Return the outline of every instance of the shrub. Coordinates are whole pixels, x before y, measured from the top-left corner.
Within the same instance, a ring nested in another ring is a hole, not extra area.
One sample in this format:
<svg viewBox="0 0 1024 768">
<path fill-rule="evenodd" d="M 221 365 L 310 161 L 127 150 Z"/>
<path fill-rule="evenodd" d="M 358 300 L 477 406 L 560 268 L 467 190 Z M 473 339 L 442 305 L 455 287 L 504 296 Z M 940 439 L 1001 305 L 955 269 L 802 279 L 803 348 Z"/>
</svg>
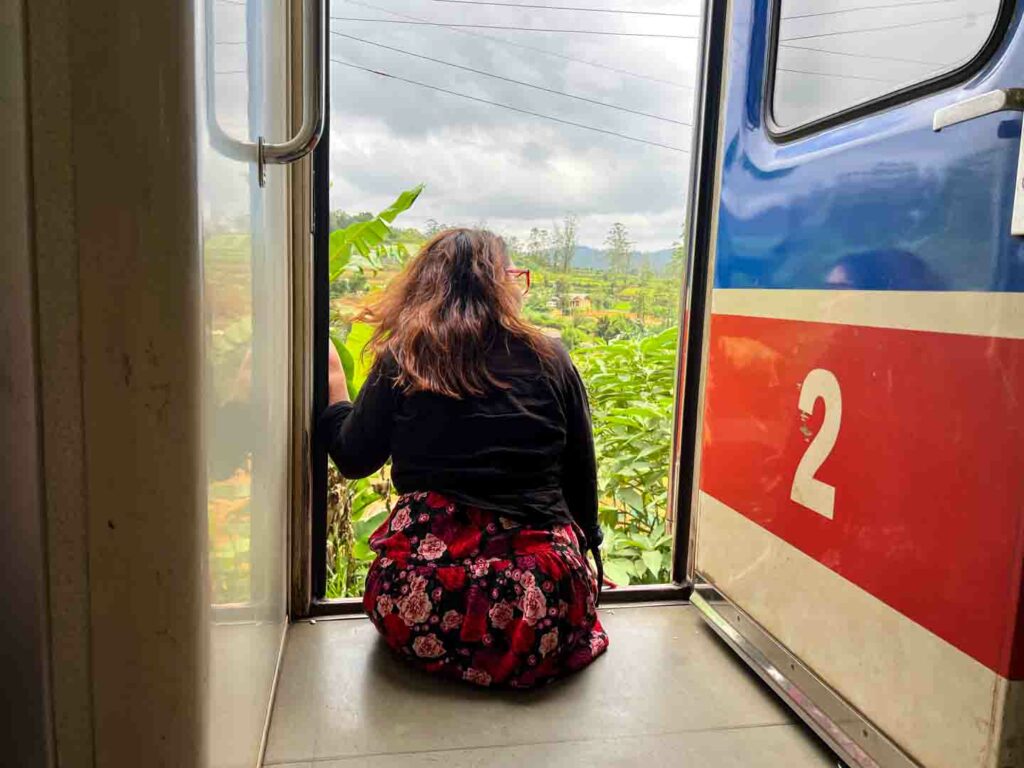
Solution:
<svg viewBox="0 0 1024 768">
<path fill-rule="evenodd" d="M 673 327 L 649 337 L 601 343 L 576 350 L 573 356 L 588 389 L 593 420 L 601 499 L 600 518 L 605 535 L 604 550 L 606 575 L 619 584 L 668 582 L 671 570 L 671 539 L 665 528 L 667 506 L 675 366 L 678 329 Z"/>
</svg>

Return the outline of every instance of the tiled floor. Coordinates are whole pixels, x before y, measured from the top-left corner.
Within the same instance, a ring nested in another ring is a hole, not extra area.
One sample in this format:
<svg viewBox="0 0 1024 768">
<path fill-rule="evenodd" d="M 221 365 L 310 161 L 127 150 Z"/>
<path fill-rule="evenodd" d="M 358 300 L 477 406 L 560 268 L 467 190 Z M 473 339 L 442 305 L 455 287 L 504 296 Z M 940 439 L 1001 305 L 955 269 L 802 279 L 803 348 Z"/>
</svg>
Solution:
<svg viewBox="0 0 1024 768">
<path fill-rule="evenodd" d="M 516 766 L 692 766 L 696 768 L 799 768 L 806 766 L 835 766 L 837 761 L 704 625 L 694 608 L 686 606 L 618 607 L 601 612 L 613 644 L 606 655 L 583 673 L 542 690 L 527 693 L 485 691 L 439 681 L 406 669 L 378 644 L 374 628 L 362 618 L 296 624 L 290 630 L 264 764 L 283 768 L 415 768 L 438 765 L 453 768 Z"/>
</svg>

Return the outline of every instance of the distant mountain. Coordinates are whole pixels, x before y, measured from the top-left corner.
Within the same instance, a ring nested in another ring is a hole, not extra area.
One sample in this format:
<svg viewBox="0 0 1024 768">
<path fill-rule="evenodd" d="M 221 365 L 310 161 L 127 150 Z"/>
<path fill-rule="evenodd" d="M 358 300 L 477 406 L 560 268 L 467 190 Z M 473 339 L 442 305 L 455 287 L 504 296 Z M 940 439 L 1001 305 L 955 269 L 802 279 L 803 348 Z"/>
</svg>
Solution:
<svg viewBox="0 0 1024 768">
<path fill-rule="evenodd" d="M 607 269 L 608 265 L 607 255 L 603 251 L 584 245 L 578 245 L 576 249 L 573 261 L 573 266 L 581 268 L 598 269 Z"/>
<path fill-rule="evenodd" d="M 589 246 L 579 245 L 576 250 L 573 262 L 573 266 L 581 268 L 598 269 L 609 269 L 609 264 L 606 252 Z M 649 265 L 652 270 L 660 272 L 666 269 L 671 262 L 672 254 L 672 248 L 648 252 L 638 252 L 633 256 L 632 266 L 635 271 L 645 264 Z"/>
</svg>

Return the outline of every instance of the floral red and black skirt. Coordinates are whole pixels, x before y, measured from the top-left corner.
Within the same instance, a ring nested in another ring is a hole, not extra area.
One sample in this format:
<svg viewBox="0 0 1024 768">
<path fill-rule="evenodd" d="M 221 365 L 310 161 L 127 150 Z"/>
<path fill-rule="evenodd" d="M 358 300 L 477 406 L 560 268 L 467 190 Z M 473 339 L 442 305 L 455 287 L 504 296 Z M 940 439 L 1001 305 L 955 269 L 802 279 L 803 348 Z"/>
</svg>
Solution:
<svg viewBox="0 0 1024 768">
<path fill-rule="evenodd" d="M 575 526 L 561 524 L 548 529 L 529 528 L 495 513 L 462 505 L 440 494 L 419 492 L 401 496 L 391 515 L 370 537 L 370 547 L 379 555 L 368 571 L 363 608 L 391 648 L 423 670 L 485 686 L 532 687 L 584 668 L 605 651 L 609 643 L 595 610 L 596 581 L 581 550 Z"/>
</svg>

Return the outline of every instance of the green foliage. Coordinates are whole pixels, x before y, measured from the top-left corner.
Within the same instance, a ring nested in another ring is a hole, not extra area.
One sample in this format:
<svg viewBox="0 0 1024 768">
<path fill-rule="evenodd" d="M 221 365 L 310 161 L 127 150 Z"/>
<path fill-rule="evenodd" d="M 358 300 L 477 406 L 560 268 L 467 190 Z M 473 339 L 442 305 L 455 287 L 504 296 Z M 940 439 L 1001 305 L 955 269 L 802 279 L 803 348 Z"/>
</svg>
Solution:
<svg viewBox="0 0 1024 768">
<path fill-rule="evenodd" d="M 392 508 L 393 492 L 389 477 L 380 473 L 372 478 L 349 480 L 342 478 L 331 461 L 328 475 L 327 598 L 334 598 L 354 596 L 361 594 L 367 570 L 374 557 L 368 543 L 369 536 L 388 516 Z"/>
<path fill-rule="evenodd" d="M 666 533 L 664 522 L 659 521 L 650 533 L 624 527 L 603 527 L 605 538 L 602 545 L 605 575 L 618 585 L 663 583 L 669 580 L 671 569 L 671 536 Z"/>
<path fill-rule="evenodd" d="M 679 329 L 672 327 L 646 338 L 626 338 L 578 349 L 573 356 L 587 386 L 592 411 L 595 443 L 599 466 L 600 516 L 605 535 L 605 568 L 609 579 L 624 584 L 667 582 L 670 575 L 671 539 L 665 531 L 676 350 Z"/>
<path fill-rule="evenodd" d="M 612 315 L 599 318 L 596 324 L 595 333 L 598 337 L 606 341 L 626 337 L 634 337 L 640 334 L 642 329 L 636 322 L 623 315 Z"/>
<path fill-rule="evenodd" d="M 390 250 L 388 240 L 392 233 L 391 224 L 397 216 L 411 207 L 422 192 L 424 185 L 420 184 L 401 193 L 387 209 L 367 220 L 358 220 L 332 232 L 329 237 L 329 280 L 333 283 L 346 269 L 353 267 L 360 271 L 364 269 L 379 269 L 381 261 L 392 255 L 402 259 L 409 257 L 405 244 L 400 241 L 390 244 Z"/>
</svg>

